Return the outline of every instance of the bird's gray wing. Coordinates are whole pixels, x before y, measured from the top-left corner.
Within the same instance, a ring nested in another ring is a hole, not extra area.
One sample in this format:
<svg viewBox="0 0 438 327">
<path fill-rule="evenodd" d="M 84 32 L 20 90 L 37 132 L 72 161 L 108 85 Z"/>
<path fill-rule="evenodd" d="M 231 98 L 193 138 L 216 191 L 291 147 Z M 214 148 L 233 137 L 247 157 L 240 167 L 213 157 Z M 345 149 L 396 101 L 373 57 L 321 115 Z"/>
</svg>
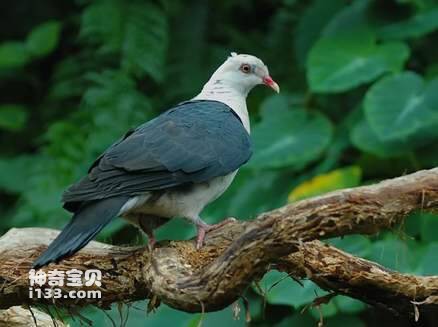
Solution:
<svg viewBox="0 0 438 327">
<path fill-rule="evenodd" d="M 63 196 L 66 208 L 72 210 L 81 202 L 101 199 L 119 195 L 137 195 L 146 192 L 167 189 L 191 183 L 199 183 L 211 180 L 212 178 L 229 174 L 248 161 L 251 155 L 251 145 L 249 136 L 238 117 L 230 108 L 221 102 L 213 101 L 189 101 L 169 110 L 156 118 L 142 125 L 114 144 L 96 160 L 90 169 L 89 174 L 66 191 Z"/>
</svg>

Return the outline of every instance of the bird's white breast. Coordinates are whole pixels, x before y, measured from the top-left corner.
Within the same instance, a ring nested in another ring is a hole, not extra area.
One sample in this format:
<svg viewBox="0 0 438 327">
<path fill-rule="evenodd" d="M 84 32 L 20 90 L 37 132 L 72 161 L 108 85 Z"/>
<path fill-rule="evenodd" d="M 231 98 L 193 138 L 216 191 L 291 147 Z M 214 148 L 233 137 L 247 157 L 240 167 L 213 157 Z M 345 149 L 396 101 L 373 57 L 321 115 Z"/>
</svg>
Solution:
<svg viewBox="0 0 438 327">
<path fill-rule="evenodd" d="M 151 215 L 170 218 L 175 217 L 182 217 L 194 221 L 198 218 L 200 213 L 206 205 L 218 198 L 231 184 L 238 170 L 228 175 L 217 177 L 208 182 L 193 185 L 187 188 L 182 188 L 163 191 L 159 197 L 157 194 L 149 193 L 131 198 L 121 209 L 119 215 L 124 216 L 129 216 L 141 213 Z"/>
</svg>

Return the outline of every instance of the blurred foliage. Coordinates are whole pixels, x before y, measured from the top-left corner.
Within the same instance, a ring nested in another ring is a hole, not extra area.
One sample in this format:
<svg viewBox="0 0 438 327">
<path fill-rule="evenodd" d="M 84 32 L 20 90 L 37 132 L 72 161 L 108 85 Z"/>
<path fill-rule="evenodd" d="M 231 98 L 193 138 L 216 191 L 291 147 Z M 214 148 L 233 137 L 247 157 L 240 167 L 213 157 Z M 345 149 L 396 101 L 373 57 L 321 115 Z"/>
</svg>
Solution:
<svg viewBox="0 0 438 327">
<path fill-rule="evenodd" d="M 288 200 L 291 202 L 313 196 L 319 195 L 330 191 L 357 186 L 360 184 L 361 174 L 361 169 L 357 166 L 352 166 L 339 169 L 323 174 L 317 176 L 298 185 L 289 195 Z"/>
<path fill-rule="evenodd" d="M 252 1 L 84 0 L 66 1 L 44 0 L 36 2 L 19 0 L 1 3 L 0 38 L 0 204 L 2 233 L 12 227 L 35 226 L 61 227 L 70 218 L 59 203 L 62 191 L 81 176 L 96 156 L 127 130 L 160 113 L 171 105 L 194 96 L 217 66 L 233 51 L 253 54 L 263 59 L 283 91 L 278 97 L 262 87 L 253 91 L 247 101 L 252 120 L 255 154 L 247 166 L 242 168 L 231 188 L 203 213 L 210 223 L 229 215 L 251 220 L 259 213 L 299 199 L 337 189 L 371 182 L 438 165 L 438 5 L 436 0 L 298 0 Z M 322 314 L 326 326 L 408 326 L 408 322 L 371 308 L 356 300 L 339 296 L 318 309 L 309 307 L 313 299 L 326 293 L 308 280 L 301 285 L 279 272 L 272 271 L 246 293 L 254 326 L 316 326 Z M 426 275 L 438 273 L 438 216 L 414 213 L 399 229 L 373 237 L 351 236 L 328 241 L 340 248 L 403 272 Z M 115 306 L 108 314 L 89 308 L 82 313 L 100 326 L 127 321 L 127 325 L 171 326 L 245 326 L 242 303 L 216 313 L 190 315 L 162 306 L 154 313 L 146 314 L 146 303 L 140 302 L 127 306 Z M 119 243 L 144 241 L 138 231 L 119 221 L 102 232 L 99 238 Z M 193 227 L 180 220 L 175 220 L 159 230 L 159 238 L 186 238 L 194 235 Z M 420 326 L 437 326 L 438 316 L 421 316 Z M 81 319 L 75 318 L 71 324 L 80 325 Z"/>
</svg>

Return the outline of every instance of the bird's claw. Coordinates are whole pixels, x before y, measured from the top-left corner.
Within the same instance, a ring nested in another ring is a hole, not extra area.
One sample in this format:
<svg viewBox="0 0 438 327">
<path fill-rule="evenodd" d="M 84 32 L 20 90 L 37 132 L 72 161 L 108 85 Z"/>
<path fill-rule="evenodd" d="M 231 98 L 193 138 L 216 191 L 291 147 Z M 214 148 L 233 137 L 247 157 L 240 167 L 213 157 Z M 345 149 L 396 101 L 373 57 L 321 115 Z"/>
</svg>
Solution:
<svg viewBox="0 0 438 327">
<path fill-rule="evenodd" d="M 204 244 L 205 237 L 208 232 L 219 229 L 220 228 L 229 223 L 235 222 L 237 221 L 235 218 L 231 217 L 224 220 L 219 223 L 210 225 L 203 222 L 197 225 L 198 232 L 197 237 L 196 248 L 199 250 Z"/>
<path fill-rule="evenodd" d="M 156 244 L 156 240 L 154 236 L 150 236 L 149 234 L 148 239 L 148 248 L 150 252 L 153 252 L 154 249 Z"/>
</svg>

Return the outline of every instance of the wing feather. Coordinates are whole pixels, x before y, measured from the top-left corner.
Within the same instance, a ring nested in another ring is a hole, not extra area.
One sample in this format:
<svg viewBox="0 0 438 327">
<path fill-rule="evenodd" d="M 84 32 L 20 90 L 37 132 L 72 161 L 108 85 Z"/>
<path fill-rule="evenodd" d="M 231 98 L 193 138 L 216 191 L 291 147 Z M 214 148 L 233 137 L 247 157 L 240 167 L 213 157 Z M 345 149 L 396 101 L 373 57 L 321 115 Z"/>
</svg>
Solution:
<svg viewBox="0 0 438 327">
<path fill-rule="evenodd" d="M 107 149 L 92 165 L 87 176 L 69 188 L 63 195 L 63 202 L 66 202 L 66 208 L 75 207 L 68 202 L 76 204 L 81 202 L 106 198 L 119 195 L 136 195 L 151 191 L 167 189 L 190 183 L 199 183 L 207 181 L 215 177 L 226 175 L 234 171 L 249 160 L 251 153 L 251 145 L 249 136 L 239 119 L 229 107 L 222 103 L 215 101 L 190 101 L 173 108 L 154 119 L 129 132 L 120 140 Z"/>
</svg>

